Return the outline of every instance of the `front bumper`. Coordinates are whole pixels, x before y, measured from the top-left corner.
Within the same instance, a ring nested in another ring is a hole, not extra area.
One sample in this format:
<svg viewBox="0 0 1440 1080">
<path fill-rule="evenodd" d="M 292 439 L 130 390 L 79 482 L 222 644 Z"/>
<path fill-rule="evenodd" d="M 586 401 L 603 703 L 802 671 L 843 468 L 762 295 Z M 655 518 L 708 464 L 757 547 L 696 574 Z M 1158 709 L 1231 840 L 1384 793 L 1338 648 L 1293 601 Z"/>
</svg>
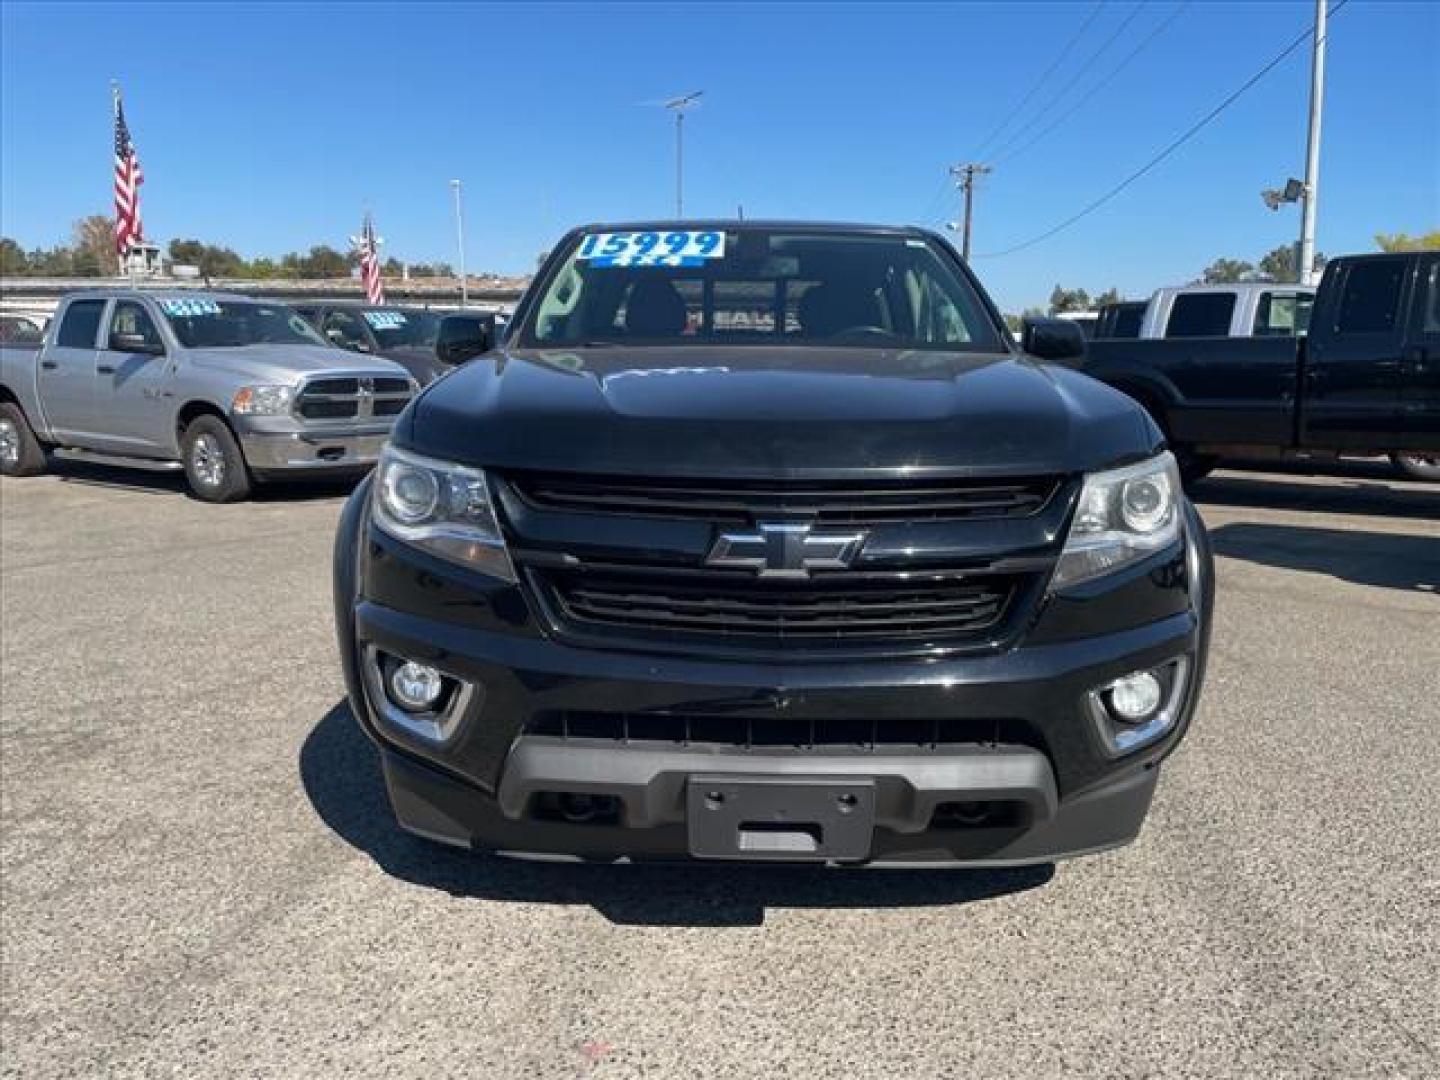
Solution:
<svg viewBox="0 0 1440 1080">
<path fill-rule="evenodd" d="M 300 473 L 355 470 L 373 467 L 389 437 L 393 421 L 330 430 L 300 425 L 286 418 L 246 418 L 237 422 L 239 438 L 247 465 L 255 473 Z"/>
<path fill-rule="evenodd" d="M 521 592 L 431 558 L 372 529 L 367 519 L 367 483 L 352 496 L 337 533 L 335 575 L 337 630 L 353 713 L 380 750 L 391 803 L 403 828 L 445 843 L 510 853 L 574 859 L 797 858 L 877 865 L 1022 865 L 1113 848 L 1135 839 L 1148 809 L 1162 762 L 1185 736 L 1203 683 L 1213 597 L 1213 565 L 1203 525 L 1187 505 L 1184 539 L 1176 548 L 1039 605 L 1015 644 L 989 652 L 817 662 L 770 654 L 745 660 L 567 644 L 538 624 Z M 857 794 L 869 823 L 862 846 L 807 853 L 720 851 L 697 822 L 698 800 L 716 784 L 786 787 L 779 808 L 818 784 L 822 797 Z M 1155 741 L 1118 756 L 1098 732 L 1089 694 L 1119 677 L 1184 659 L 1187 673 L 1175 694 L 1174 722 Z M 397 722 L 366 666 L 375 650 L 435 666 L 470 688 L 443 741 L 435 742 Z M 544 811 L 555 793 L 605 797 L 619 812 L 582 823 Z M 855 721 L 870 726 L 868 746 L 815 735 Z M 958 804 L 998 809 L 979 819 L 938 812 Z M 775 735 L 798 728 L 811 734 L 803 750 Z M 747 732 L 744 742 L 715 736 L 717 726 Z M 959 736 L 909 739 L 915 727 Z M 553 716 L 587 718 L 555 729 Z"/>
</svg>

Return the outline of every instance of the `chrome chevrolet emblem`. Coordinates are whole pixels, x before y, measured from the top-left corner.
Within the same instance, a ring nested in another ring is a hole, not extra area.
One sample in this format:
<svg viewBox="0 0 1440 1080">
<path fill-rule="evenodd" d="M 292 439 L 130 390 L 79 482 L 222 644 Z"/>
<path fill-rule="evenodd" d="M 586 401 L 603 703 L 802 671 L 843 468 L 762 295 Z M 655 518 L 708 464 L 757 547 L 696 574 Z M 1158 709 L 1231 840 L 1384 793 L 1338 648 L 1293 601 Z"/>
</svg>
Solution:
<svg viewBox="0 0 1440 1080">
<path fill-rule="evenodd" d="M 850 565 L 864 543 L 865 533 L 816 533 L 808 523 L 760 523 L 754 531 L 723 532 L 716 539 L 706 559 L 708 566 L 753 569 L 762 577 L 806 577 L 812 569 L 843 569 Z"/>
</svg>

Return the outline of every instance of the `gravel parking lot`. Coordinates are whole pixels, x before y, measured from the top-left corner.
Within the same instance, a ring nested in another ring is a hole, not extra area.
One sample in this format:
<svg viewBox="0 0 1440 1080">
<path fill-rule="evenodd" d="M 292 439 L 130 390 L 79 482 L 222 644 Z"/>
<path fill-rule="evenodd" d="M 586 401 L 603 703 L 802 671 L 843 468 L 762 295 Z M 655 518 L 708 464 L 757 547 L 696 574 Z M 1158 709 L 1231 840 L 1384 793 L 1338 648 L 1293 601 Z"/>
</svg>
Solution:
<svg viewBox="0 0 1440 1080">
<path fill-rule="evenodd" d="M 1219 554 L 1219 609 L 1207 695 L 1190 738 L 1168 767 L 1143 838 L 1131 848 L 1052 869 L 992 873 L 553 866 L 464 855 L 404 837 L 390 823 L 372 754 L 343 706 L 329 615 L 329 550 L 341 493 L 300 488 L 234 507 L 197 504 L 168 479 L 68 468 L 63 476 L 1 483 L 0 851 L 4 1074 L 29 1077 L 80 1074 L 834 1077 L 1269 1076 L 1437 1076 L 1440 1057 L 1440 488 L 1398 483 L 1362 465 L 1335 477 L 1224 471 L 1197 492 Z"/>
</svg>

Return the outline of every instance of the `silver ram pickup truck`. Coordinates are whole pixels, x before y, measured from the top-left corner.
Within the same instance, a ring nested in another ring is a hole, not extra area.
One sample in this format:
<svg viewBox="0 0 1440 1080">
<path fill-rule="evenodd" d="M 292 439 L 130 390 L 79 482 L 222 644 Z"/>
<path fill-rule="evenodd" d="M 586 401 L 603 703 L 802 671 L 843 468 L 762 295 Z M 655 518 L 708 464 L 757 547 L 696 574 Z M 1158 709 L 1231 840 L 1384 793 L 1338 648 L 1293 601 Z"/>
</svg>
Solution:
<svg viewBox="0 0 1440 1080">
<path fill-rule="evenodd" d="M 245 498 L 254 483 L 302 474 L 360 471 L 374 463 L 394 421 L 418 388 L 403 368 L 386 360 L 357 357 L 330 345 L 292 309 L 284 305 L 214 292 L 109 289 L 74 293 L 63 299 L 41 343 L 0 348 L 0 473 L 29 476 L 45 469 L 48 453 L 112 465 L 184 471 L 192 492 L 202 500 L 224 502 Z"/>
</svg>

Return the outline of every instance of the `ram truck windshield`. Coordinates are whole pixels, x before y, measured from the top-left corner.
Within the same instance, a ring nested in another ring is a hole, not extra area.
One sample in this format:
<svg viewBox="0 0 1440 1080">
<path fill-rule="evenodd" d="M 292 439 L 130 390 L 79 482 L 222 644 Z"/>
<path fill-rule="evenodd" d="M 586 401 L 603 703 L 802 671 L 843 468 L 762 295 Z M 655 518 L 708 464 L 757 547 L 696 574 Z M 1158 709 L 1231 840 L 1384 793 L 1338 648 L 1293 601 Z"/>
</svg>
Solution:
<svg viewBox="0 0 1440 1080">
<path fill-rule="evenodd" d="M 234 348 L 260 344 L 301 344 L 328 347 L 328 343 L 291 308 L 281 305 L 201 299 L 161 300 L 160 305 L 178 340 L 186 348 Z"/>
</svg>

